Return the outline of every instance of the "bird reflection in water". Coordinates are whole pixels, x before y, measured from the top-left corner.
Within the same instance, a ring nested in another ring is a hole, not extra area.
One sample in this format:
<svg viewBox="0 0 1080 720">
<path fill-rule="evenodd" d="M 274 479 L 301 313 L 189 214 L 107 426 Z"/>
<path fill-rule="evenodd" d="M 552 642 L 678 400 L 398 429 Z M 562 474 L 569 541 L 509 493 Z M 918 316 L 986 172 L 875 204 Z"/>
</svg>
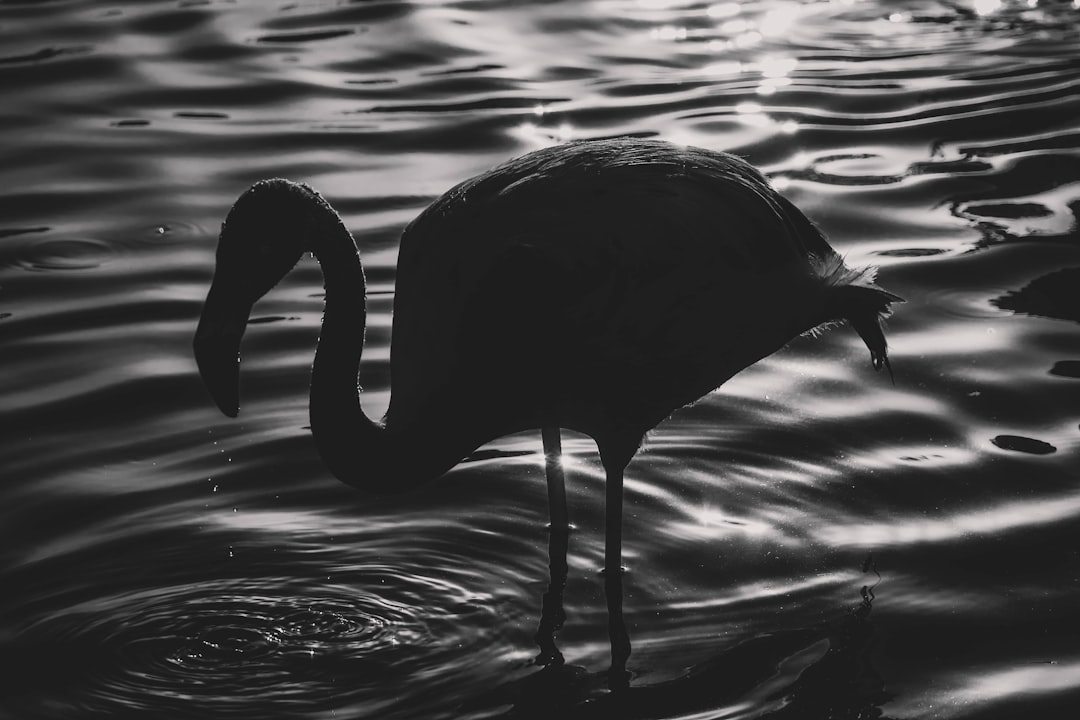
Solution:
<svg viewBox="0 0 1080 720">
<path fill-rule="evenodd" d="M 344 483 L 370 493 L 400 494 L 438 478 L 483 444 L 507 434 L 542 428 L 551 516 L 552 578 L 540 631 L 540 660 L 559 668 L 553 637 L 563 619 L 559 600 L 566 573 L 567 513 L 559 429 L 575 430 L 595 439 L 605 473 L 605 579 L 612 657 L 610 687 L 626 689 L 630 643 L 622 618 L 621 566 L 623 473 L 647 433 L 679 408 L 692 403 L 798 336 L 846 321 L 862 337 L 876 369 L 889 366 L 882 320 L 899 298 L 874 284 L 874 268 L 849 268 L 805 215 L 774 190 L 756 169 L 733 155 L 652 140 L 625 138 L 571 143 L 535 151 L 462 183 L 438 199 L 405 229 L 399 247 L 391 347 L 391 400 L 384 418 L 372 421 L 362 410 L 357 379 L 366 323 L 366 282 L 356 242 L 332 207 L 310 186 L 281 179 L 258 182 L 237 200 L 221 229 L 213 279 L 194 338 L 198 368 L 219 409 L 231 417 L 239 412 L 239 347 L 251 309 L 309 251 L 320 261 L 325 285 L 325 307 L 310 389 L 310 423 L 316 446 L 329 470 Z"/>
<path fill-rule="evenodd" d="M 603 692 L 604 686 L 610 687 L 610 674 L 590 673 L 583 667 L 565 665 L 556 651 L 554 660 L 538 671 L 467 702 L 464 710 L 480 710 L 509 705 L 511 710 L 498 717 L 528 719 L 565 718 L 575 720 L 618 717 L 627 720 L 644 720 L 686 715 L 738 705 L 750 697 L 758 698 L 754 706 L 771 709 L 757 716 L 774 720 L 802 720 L 806 718 L 884 718 L 880 706 L 892 698 L 870 657 L 876 642 L 876 631 L 870 616 L 881 576 L 871 554 L 862 569 L 877 576 L 874 583 L 860 588 L 861 602 L 830 620 L 808 627 L 762 635 L 721 651 L 692 667 L 676 678 L 656 683 L 623 688 L 616 692 Z M 781 668 L 806 663 L 807 654 L 816 656 L 787 687 L 775 683 Z M 542 613 L 562 603 L 545 595 Z"/>
</svg>

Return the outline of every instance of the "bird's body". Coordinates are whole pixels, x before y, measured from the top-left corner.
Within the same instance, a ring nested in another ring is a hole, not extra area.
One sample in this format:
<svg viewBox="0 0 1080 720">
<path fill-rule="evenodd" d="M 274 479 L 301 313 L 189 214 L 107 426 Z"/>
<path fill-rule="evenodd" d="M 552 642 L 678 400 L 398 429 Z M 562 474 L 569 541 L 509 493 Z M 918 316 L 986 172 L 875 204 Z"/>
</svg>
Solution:
<svg viewBox="0 0 1080 720">
<path fill-rule="evenodd" d="M 440 434 L 455 426 L 472 435 L 461 440 L 461 453 L 509 432 L 544 426 L 571 428 L 596 438 L 603 452 L 632 456 L 643 435 L 678 408 L 692 402 L 796 336 L 828 320 L 825 304 L 829 289 L 859 275 L 843 276 L 839 259 L 817 231 L 749 165 L 733 156 L 633 139 L 552 147 L 515 160 L 449 190 L 405 229 L 400 245 L 391 352 L 392 396 L 385 422 L 390 430 L 442 414 Z"/>
<path fill-rule="evenodd" d="M 407 227 L 400 242 L 391 348 L 391 401 L 384 420 L 373 423 L 361 411 L 356 381 L 364 334 L 365 286 L 356 244 L 328 203 L 309 187 L 277 179 L 256 184 L 238 200 L 222 229 L 216 273 L 195 341 L 200 370 L 224 412 L 236 414 L 236 352 L 248 310 L 308 250 L 323 265 L 327 305 L 312 377 L 311 422 L 317 445 L 330 470 L 345 483 L 380 492 L 398 492 L 439 476 L 479 446 L 501 435 L 531 428 L 578 430 L 595 438 L 609 479 L 609 567 L 619 556 L 610 525 L 621 502 L 622 471 L 637 450 L 644 434 L 681 406 L 691 403 L 797 336 L 825 324 L 849 321 L 866 341 L 877 368 L 888 362 L 880 321 L 896 297 L 873 285 L 873 269 L 848 269 L 818 230 L 747 163 L 731 155 L 648 140 L 625 139 L 568 144 L 533 152 L 456 186 L 436 201 Z"/>
</svg>

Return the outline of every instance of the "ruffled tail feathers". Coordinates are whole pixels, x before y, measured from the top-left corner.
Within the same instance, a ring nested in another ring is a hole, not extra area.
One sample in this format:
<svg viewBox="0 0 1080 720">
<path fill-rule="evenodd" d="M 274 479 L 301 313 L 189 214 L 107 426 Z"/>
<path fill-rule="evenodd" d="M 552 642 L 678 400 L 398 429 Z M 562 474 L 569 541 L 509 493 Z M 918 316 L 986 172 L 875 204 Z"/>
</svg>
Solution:
<svg viewBox="0 0 1080 720">
<path fill-rule="evenodd" d="M 874 266 L 856 269 L 847 267 L 839 256 L 823 261 L 819 267 L 819 276 L 825 284 L 827 321 L 847 321 L 856 331 L 869 349 L 874 370 L 887 369 L 891 380 L 895 383 L 888 355 L 888 347 L 884 332 L 884 321 L 891 313 L 891 304 L 905 301 L 898 296 L 879 287 L 874 282 L 877 270 Z"/>
</svg>

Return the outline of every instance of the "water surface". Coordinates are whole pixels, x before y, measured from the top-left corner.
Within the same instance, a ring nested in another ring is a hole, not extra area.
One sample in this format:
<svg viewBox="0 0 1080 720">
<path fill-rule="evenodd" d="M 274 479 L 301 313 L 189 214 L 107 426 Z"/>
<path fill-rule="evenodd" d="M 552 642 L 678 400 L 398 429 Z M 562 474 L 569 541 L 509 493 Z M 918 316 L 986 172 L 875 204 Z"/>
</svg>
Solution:
<svg viewBox="0 0 1080 720">
<path fill-rule="evenodd" d="M 588 2 L 56 2 L 0 1 L 0 359 L 0 573 L 0 716 L 14 718 L 133 717 L 487 718 L 498 717 L 783 718 L 847 717 L 954 718 L 1056 717 L 1080 701 L 1080 553 L 1080 411 L 1080 70 L 1077 2 L 962 0 L 957 2 L 592 0 Z M 257 179 L 278 175 L 308 182 L 325 194 L 359 239 L 372 293 L 362 379 L 369 414 L 385 410 L 397 237 L 406 223 L 449 186 L 518 153 L 560 141 L 631 134 L 741 153 L 821 225 L 851 264 L 879 264 L 881 283 L 908 300 L 889 323 L 896 384 L 873 372 L 859 338 L 845 328 L 798 340 L 659 427 L 627 474 L 624 604 L 633 645 L 630 691 L 610 694 L 602 562 L 603 474 L 590 439 L 565 436 L 572 523 L 561 667 L 538 668 L 533 638 L 548 580 L 546 497 L 538 432 L 501 439 L 415 497 L 372 501 L 337 483 L 322 466 L 307 431 L 307 377 L 323 306 L 319 268 L 308 260 L 256 309 L 244 343 L 243 414 L 234 421 L 218 415 L 197 377 L 189 345 L 211 275 L 217 228 L 235 197 Z"/>
</svg>

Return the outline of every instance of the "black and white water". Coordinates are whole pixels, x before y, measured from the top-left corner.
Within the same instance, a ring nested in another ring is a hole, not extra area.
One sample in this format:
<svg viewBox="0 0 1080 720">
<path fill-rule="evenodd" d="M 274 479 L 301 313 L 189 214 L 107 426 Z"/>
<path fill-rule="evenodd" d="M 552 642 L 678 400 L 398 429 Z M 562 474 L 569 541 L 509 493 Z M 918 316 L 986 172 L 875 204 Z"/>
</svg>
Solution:
<svg viewBox="0 0 1080 720">
<path fill-rule="evenodd" d="M 607 629 L 601 576 L 603 477 L 591 440 L 566 437 L 573 531 L 560 673 L 539 674 L 533 637 L 547 581 L 546 499 L 538 433 L 501 439 L 414 498 L 371 501 L 335 481 L 322 466 L 307 431 L 307 379 L 322 309 L 320 271 L 308 261 L 258 307 L 245 339 L 244 410 L 236 421 L 218 414 L 197 377 L 189 345 L 212 272 L 217 229 L 235 197 L 257 179 L 278 175 L 308 182 L 329 197 L 360 241 L 373 293 L 362 379 L 369 414 L 385 410 L 397 236 L 410 218 L 453 184 L 521 152 L 564 140 L 634 134 L 735 152 L 755 163 L 826 232 L 852 264 L 880 264 L 882 284 L 907 299 L 889 323 L 896 385 L 872 371 L 864 346 L 849 329 L 798 340 L 659 427 L 627 473 L 625 608 L 634 650 L 627 718 L 1045 718 L 1070 716 L 1080 696 L 1080 3 L 1043 0 L 762 0 L 758 2 L 663 0 L 393 2 L 206 0 L 105 2 L 5 0 L 0 5 L 0 717 L 9 718 L 372 718 L 609 717 Z"/>
</svg>

